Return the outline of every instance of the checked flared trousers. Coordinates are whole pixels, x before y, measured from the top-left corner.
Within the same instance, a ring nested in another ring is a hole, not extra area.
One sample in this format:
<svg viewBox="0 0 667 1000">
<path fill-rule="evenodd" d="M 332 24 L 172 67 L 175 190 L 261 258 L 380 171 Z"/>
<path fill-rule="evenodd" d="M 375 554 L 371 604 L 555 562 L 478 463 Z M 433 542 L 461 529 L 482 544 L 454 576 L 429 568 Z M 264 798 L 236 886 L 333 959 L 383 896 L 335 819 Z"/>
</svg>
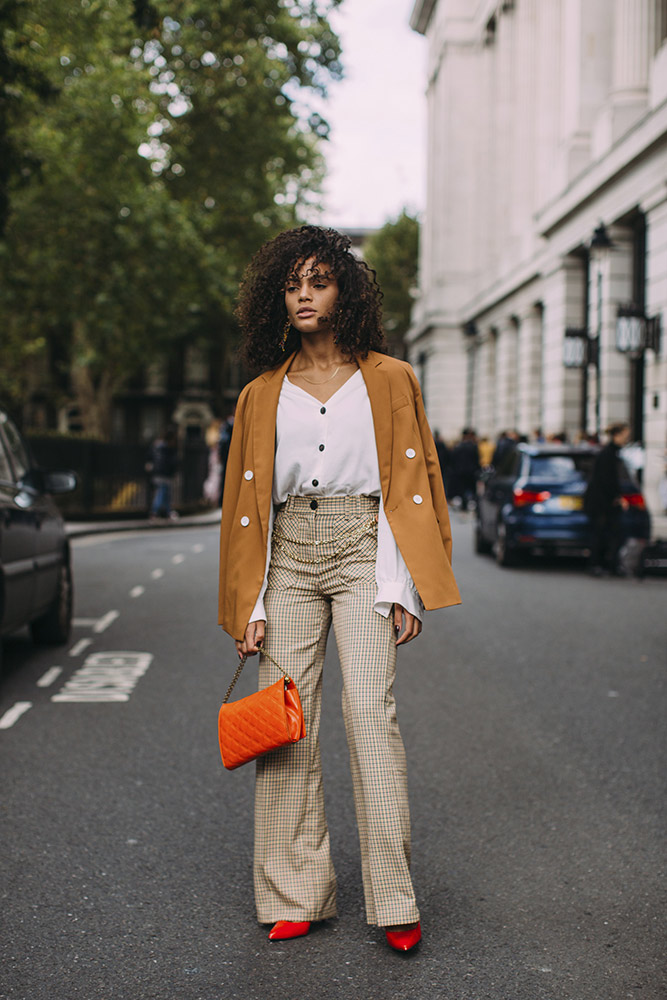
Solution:
<svg viewBox="0 0 667 1000">
<path fill-rule="evenodd" d="M 265 605 L 267 616 L 265 649 L 295 680 L 303 706 L 307 735 L 303 740 L 258 759 L 256 777 L 254 883 L 259 922 L 319 920 L 336 915 L 336 886 L 324 806 L 319 739 L 323 663 L 328 633 L 333 622 L 343 681 L 342 707 L 349 750 L 361 851 L 363 885 L 368 923 L 383 926 L 415 922 L 419 917 L 410 875 L 410 825 L 405 754 L 397 722 L 393 688 L 397 655 L 392 621 L 374 612 L 378 500 L 367 496 L 320 498 L 313 510 L 312 498 L 290 497 L 276 515 Z M 280 674 L 267 658 L 260 657 L 260 689 L 276 681 Z"/>
</svg>

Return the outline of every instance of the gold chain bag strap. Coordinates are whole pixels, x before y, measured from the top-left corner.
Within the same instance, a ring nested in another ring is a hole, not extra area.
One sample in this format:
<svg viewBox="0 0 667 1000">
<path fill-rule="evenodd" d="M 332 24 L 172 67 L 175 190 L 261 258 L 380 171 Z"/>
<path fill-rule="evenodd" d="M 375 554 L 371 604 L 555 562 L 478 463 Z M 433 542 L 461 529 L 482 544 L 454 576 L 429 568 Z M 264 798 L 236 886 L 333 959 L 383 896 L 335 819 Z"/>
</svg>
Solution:
<svg viewBox="0 0 667 1000">
<path fill-rule="evenodd" d="M 302 707 L 295 683 L 270 655 L 263 651 L 261 655 L 265 656 L 284 676 L 277 682 L 251 695 L 229 704 L 228 700 L 245 664 L 247 657 L 243 656 L 219 710 L 218 723 L 219 744 L 223 765 L 228 769 L 234 769 L 266 753 L 302 739 L 306 734 Z"/>
</svg>

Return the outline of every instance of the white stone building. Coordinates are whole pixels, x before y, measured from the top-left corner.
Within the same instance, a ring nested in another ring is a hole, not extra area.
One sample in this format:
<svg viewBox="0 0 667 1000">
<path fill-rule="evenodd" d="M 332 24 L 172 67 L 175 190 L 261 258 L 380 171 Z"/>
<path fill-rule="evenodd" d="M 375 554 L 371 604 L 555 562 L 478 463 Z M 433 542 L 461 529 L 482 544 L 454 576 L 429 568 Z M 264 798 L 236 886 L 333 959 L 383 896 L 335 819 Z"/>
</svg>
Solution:
<svg viewBox="0 0 667 1000">
<path fill-rule="evenodd" d="M 416 0 L 410 25 L 428 38 L 428 168 L 427 205 L 422 233 L 420 291 L 408 340 L 408 356 L 421 378 L 431 424 L 446 438 L 455 438 L 467 423 L 488 437 L 511 427 L 523 434 L 567 432 L 570 438 L 602 430 L 613 420 L 629 420 L 635 438 L 645 442 L 644 487 L 658 534 L 667 534 L 658 487 L 665 473 L 667 436 L 667 0 Z"/>
</svg>

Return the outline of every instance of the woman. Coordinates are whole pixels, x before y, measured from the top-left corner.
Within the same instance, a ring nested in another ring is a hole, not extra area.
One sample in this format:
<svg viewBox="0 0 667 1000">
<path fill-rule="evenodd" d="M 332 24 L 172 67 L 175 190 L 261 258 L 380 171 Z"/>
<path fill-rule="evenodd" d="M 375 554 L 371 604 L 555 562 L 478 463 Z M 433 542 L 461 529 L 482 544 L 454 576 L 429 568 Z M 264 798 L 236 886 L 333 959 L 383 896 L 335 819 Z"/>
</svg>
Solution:
<svg viewBox="0 0 667 1000">
<path fill-rule="evenodd" d="M 409 873 L 410 838 L 405 759 L 392 692 L 397 648 L 419 635 L 424 609 L 461 603 L 450 565 L 451 539 L 442 479 L 417 380 L 410 366 L 380 353 L 386 347 L 380 321 L 380 294 L 372 272 L 352 254 L 348 238 L 334 231 L 307 226 L 280 235 L 257 252 L 244 275 L 237 312 L 244 337 L 246 363 L 264 371 L 240 394 L 229 456 L 221 528 L 220 623 L 234 637 L 239 656 L 265 651 L 291 674 L 301 695 L 307 738 L 257 760 L 254 879 L 258 921 L 272 924 L 271 941 L 307 934 L 311 923 L 336 914 L 335 882 L 324 810 L 318 738 L 323 662 L 328 631 L 333 622 L 343 677 L 343 711 L 350 754 L 368 923 L 384 926 L 390 946 L 407 952 L 421 939 L 419 914 Z M 278 679 L 268 658 L 260 657 L 260 688 Z"/>
</svg>

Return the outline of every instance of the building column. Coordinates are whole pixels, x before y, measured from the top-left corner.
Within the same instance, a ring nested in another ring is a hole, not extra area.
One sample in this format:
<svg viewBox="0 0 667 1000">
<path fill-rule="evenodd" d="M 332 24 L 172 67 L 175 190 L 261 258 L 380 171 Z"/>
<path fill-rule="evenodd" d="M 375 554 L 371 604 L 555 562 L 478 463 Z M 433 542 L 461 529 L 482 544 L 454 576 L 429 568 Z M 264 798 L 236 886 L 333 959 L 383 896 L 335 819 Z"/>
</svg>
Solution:
<svg viewBox="0 0 667 1000">
<path fill-rule="evenodd" d="M 631 235 L 627 230 L 616 227 L 609 230 L 612 247 L 598 252 L 592 252 L 589 273 L 589 317 L 588 328 L 591 335 L 599 337 L 599 365 L 589 381 L 589 427 L 603 432 L 610 423 L 630 420 L 631 391 L 630 364 L 628 358 L 616 350 L 616 325 L 618 305 L 631 302 L 633 286 L 633 248 Z M 599 400 L 599 422 L 595 418 L 596 400 Z M 599 388 L 596 383 L 599 376 Z"/>
<path fill-rule="evenodd" d="M 496 433 L 496 334 L 494 330 L 486 329 L 479 336 L 477 350 L 475 378 L 475 394 L 473 414 L 473 424 L 480 436 L 494 437 Z"/>
<path fill-rule="evenodd" d="M 654 537 L 667 537 L 667 512 L 664 499 L 660 493 L 660 485 L 667 475 L 667 222 L 667 201 L 663 184 L 655 197 L 641 206 L 646 215 L 647 227 L 646 288 L 646 312 L 648 316 L 662 315 L 662 340 L 660 352 L 648 350 L 646 354 L 644 430 L 645 460 L 643 482 L 644 493 L 652 516 Z"/>
<path fill-rule="evenodd" d="M 596 125 L 592 152 L 595 157 L 602 155 L 647 111 L 649 97 L 649 74 L 654 51 L 656 10 L 654 0 L 614 0 L 612 75 L 612 86 L 609 104 L 604 109 Z"/>
<path fill-rule="evenodd" d="M 529 436 L 542 424 L 542 367 L 543 345 L 543 309 L 536 305 L 519 318 L 518 339 L 518 362 L 517 393 L 518 409 L 516 422 L 519 433 Z"/>
<path fill-rule="evenodd" d="M 653 42 L 655 23 L 655 8 L 653 0 L 615 0 L 614 13 L 613 83 L 612 96 L 613 102 L 618 105 L 629 105 L 646 104 L 648 94 L 650 61 L 653 55 Z"/>
<path fill-rule="evenodd" d="M 426 334 L 408 344 L 408 360 L 417 373 L 420 380 L 427 415 L 431 428 L 439 431 L 444 440 L 457 439 L 465 423 L 466 403 L 466 352 L 464 348 L 464 338 L 459 325 L 433 325 Z"/>
<path fill-rule="evenodd" d="M 564 367 L 564 340 L 566 327 L 583 327 L 585 320 L 585 267 L 582 258 L 567 256 L 554 262 L 551 268 L 545 268 L 543 288 L 544 320 L 544 346 L 542 364 L 543 405 L 542 412 L 543 431 L 546 435 L 565 432 L 571 440 L 579 433 L 582 392 L 581 370 Z"/>
<path fill-rule="evenodd" d="M 517 403 L 518 333 L 517 324 L 514 319 L 509 319 L 498 329 L 496 380 L 496 399 L 497 403 L 496 418 L 497 422 L 496 431 L 509 430 L 515 429 L 517 422 Z"/>
</svg>

